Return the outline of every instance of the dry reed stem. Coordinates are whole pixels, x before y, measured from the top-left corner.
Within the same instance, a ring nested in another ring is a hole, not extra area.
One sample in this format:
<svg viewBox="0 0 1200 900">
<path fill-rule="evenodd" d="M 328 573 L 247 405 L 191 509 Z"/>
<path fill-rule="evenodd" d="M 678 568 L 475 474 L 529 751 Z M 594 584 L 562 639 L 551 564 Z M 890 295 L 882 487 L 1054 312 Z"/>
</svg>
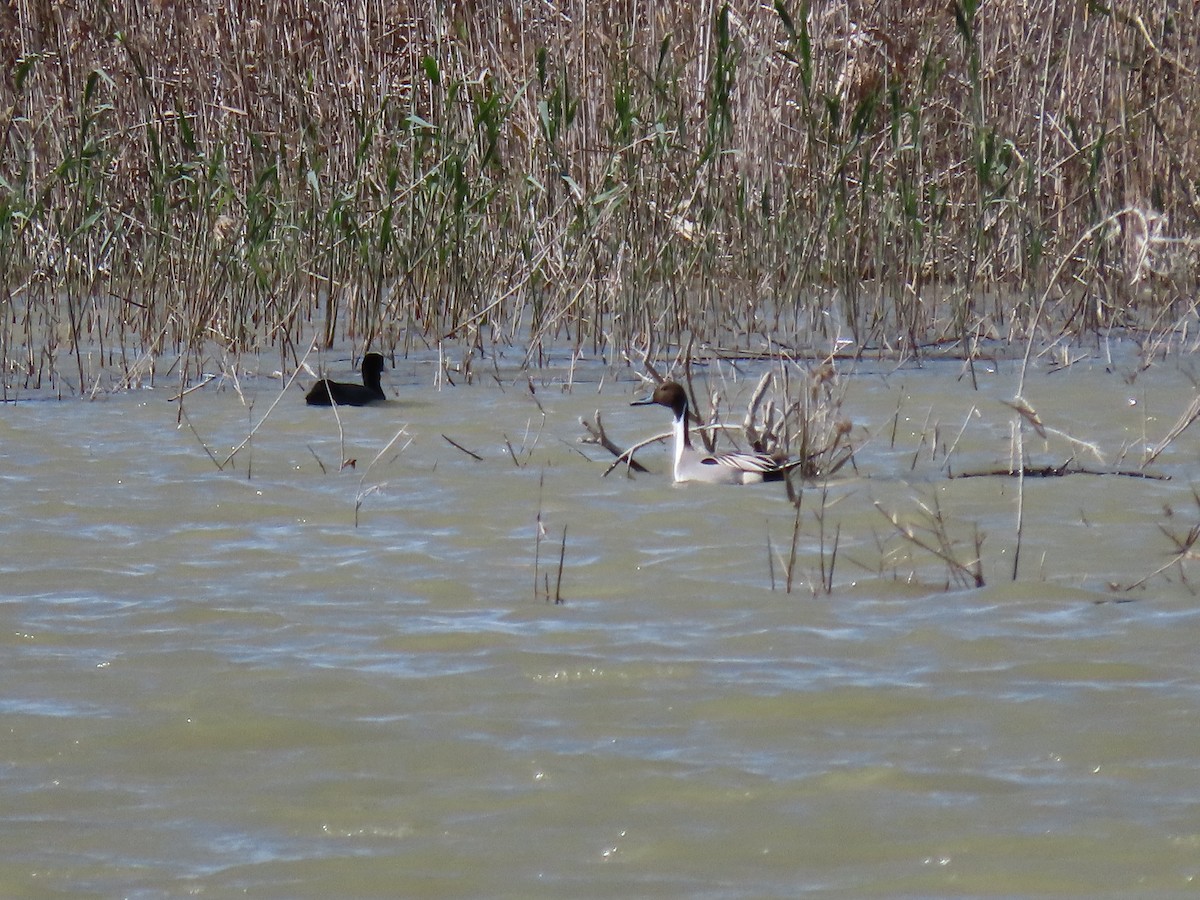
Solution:
<svg viewBox="0 0 1200 900">
<path fill-rule="evenodd" d="M 384 446 L 377 453 L 363 471 L 359 481 L 359 488 L 355 496 L 354 515 L 354 527 L 358 528 L 360 521 L 360 511 L 366 498 L 372 494 L 380 492 L 387 487 L 387 481 L 374 484 L 368 488 L 364 487 L 366 478 L 370 471 L 379 461 L 396 443 L 402 437 L 408 437 L 408 441 L 400 449 L 397 454 L 402 453 L 411 445 L 413 438 L 407 434 L 407 425 L 400 428 Z"/>
<path fill-rule="evenodd" d="M 303 369 L 303 359 L 300 365 L 294 369 L 281 390 L 277 394 L 264 414 L 253 426 L 243 440 L 231 450 L 218 466 L 222 471 L 242 449 L 248 445 L 254 436 L 286 394 L 293 383 Z M 338 420 L 339 435 L 342 435 L 340 416 Z M 345 460 L 343 438 L 342 443 L 342 452 L 343 464 Z M 312 348 L 311 346 L 303 358 L 306 359 Z M 335 406 L 334 411 L 336 417 L 337 411 Z"/>
<path fill-rule="evenodd" d="M 926 523 L 920 530 L 914 525 L 903 524 L 897 513 L 885 511 L 877 500 L 874 505 L 904 541 L 930 554 L 945 564 L 948 573 L 953 581 L 963 587 L 984 587 L 981 551 L 983 538 L 976 527 L 973 540 L 974 556 L 965 562 L 959 559 L 954 549 L 955 543 L 949 536 L 947 530 L 948 525 L 935 498 L 932 507 L 921 502 L 917 504 L 925 515 Z"/>
<path fill-rule="evenodd" d="M 545 524 L 543 518 L 543 496 L 545 471 L 543 470 L 539 477 L 538 508 L 535 523 L 535 555 L 533 571 L 533 591 L 535 600 L 540 596 L 548 603 L 553 595 L 554 605 L 562 605 L 566 601 L 561 592 L 562 582 L 565 563 L 565 551 L 568 527 L 564 524 L 560 543 L 554 591 L 552 596 L 549 584 L 549 573 L 540 573 L 540 551 L 541 543 L 546 534 Z M 541 574 L 544 587 L 539 589 L 539 574 Z"/>
<path fill-rule="evenodd" d="M 1151 464 L 1186 430 L 1200 417 L 1200 393 L 1191 402 L 1188 407 L 1178 418 L 1169 430 L 1166 436 L 1146 454 L 1141 465 L 1142 469 Z"/>
<path fill-rule="evenodd" d="M 1173 567 L 1178 566 L 1182 583 L 1188 584 L 1187 574 L 1183 564 L 1187 561 L 1196 559 L 1195 547 L 1200 538 L 1200 523 L 1195 523 L 1181 536 L 1173 533 L 1160 524 L 1159 530 L 1175 544 L 1175 551 L 1169 560 L 1161 566 L 1134 582 L 1127 585 L 1111 584 L 1112 589 L 1128 592 L 1145 586 L 1153 579 L 1163 574 Z M 1192 494 L 1196 506 L 1200 508 L 1200 493 L 1193 489 Z M 1189 586 L 1193 594 L 1197 592 Z"/>
</svg>

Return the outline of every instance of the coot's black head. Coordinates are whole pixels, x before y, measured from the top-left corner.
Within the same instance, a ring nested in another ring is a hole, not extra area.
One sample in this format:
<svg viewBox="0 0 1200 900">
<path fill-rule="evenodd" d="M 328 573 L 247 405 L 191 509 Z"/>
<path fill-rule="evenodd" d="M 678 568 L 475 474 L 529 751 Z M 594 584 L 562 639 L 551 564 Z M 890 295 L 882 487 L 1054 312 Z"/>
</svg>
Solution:
<svg viewBox="0 0 1200 900">
<path fill-rule="evenodd" d="M 365 355 L 362 362 L 362 374 L 364 385 L 370 388 L 380 388 L 381 376 L 385 368 L 385 360 L 382 354 L 373 352 Z"/>
</svg>

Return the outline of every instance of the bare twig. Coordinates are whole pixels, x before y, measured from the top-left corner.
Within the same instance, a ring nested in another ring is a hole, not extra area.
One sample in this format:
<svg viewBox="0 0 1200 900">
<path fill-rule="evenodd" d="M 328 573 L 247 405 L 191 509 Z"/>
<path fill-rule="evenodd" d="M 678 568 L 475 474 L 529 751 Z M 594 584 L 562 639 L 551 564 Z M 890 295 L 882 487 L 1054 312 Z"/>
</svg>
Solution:
<svg viewBox="0 0 1200 900">
<path fill-rule="evenodd" d="M 588 432 L 588 436 L 579 438 L 580 443 L 598 445 L 619 459 L 625 456 L 629 451 L 623 450 L 609 438 L 604 428 L 600 411 L 598 410 L 594 413 L 595 425 L 581 417 L 579 421 L 582 427 Z M 647 472 L 646 468 L 630 456 L 629 461 L 629 468 L 637 472 Z"/>
<path fill-rule="evenodd" d="M 601 477 L 605 477 L 623 462 L 627 462 L 630 469 L 634 465 L 633 454 L 642 448 L 651 444 L 671 439 L 674 435 L 670 433 L 664 433 L 642 441 L 638 442 L 619 454 L 616 459 L 605 471 Z"/>
</svg>

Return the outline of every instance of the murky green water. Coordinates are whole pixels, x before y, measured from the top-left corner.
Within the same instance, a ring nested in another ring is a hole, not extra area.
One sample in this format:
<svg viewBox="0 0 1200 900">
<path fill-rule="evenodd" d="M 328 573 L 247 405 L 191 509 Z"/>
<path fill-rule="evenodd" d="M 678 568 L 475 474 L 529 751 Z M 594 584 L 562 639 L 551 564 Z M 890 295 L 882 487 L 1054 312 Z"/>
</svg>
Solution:
<svg viewBox="0 0 1200 900">
<path fill-rule="evenodd" d="M 404 363 L 390 377 L 403 399 L 387 409 L 342 410 L 347 471 L 331 411 L 305 408 L 298 388 L 275 409 L 230 471 L 217 471 L 200 441 L 222 456 L 244 437 L 278 392 L 269 378 L 243 380 L 246 401 L 215 383 L 185 401 L 193 431 L 178 427 L 169 389 L 115 395 L 92 402 L 24 402 L 0 407 L 0 896 L 211 897 L 1184 897 L 1200 889 L 1200 603 L 1195 562 L 1153 576 L 1200 517 L 1193 491 L 1200 433 L 1185 432 L 1153 467 L 1172 481 L 1077 476 L 1026 481 L 1020 579 L 1011 582 L 1018 490 L 1014 479 L 946 479 L 955 472 L 1007 463 L 1016 366 L 984 373 L 974 393 L 956 365 L 852 375 L 845 407 L 855 420 L 859 468 L 805 494 L 796 593 L 784 594 L 780 559 L 791 538 L 793 510 L 777 485 L 736 488 L 669 485 L 665 451 L 645 453 L 654 475 L 599 477 L 609 461 L 579 443 L 578 417 L 601 409 L 613 438 L 627 443 L 665 428 L 665 410 L 630 409 L 631 381 L 539 383 L 538 406 L 519 383 L 433 389 L 429 368 Z M 1025 392 L 1046 423 L 1133 465 L 1195 396 L 1185 358 L 1140 373 L 1096 363 L 1032 378 Z M 879 508 L 921 526 L 935 502 L 964 559 L 975 527 L 983 533 L 984 589 L 946 591 L 947 565 L 899 537 Z M 1038 463 L 1062 463 L 1072 446 L 1056 436 L 1026 442 Z M 535 585 L 554 587 L 564 526 L 563 606 L 535 597 Z M 817 593 L 823 558 L 835 566 L 833 595 Z M 1129 594 L 1108 587 L 1149 579 Z M 824 509 L 825 545 L 813 514 Z"/>
</svg>

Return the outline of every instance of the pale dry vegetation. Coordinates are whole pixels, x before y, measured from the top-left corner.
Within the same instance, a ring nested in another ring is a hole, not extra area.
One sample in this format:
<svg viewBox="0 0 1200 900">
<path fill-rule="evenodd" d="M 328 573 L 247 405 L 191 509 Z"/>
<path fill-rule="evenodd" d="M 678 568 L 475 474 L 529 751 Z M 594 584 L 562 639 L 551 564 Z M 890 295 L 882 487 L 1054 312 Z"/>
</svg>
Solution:
<svg viewBox="0 0 1200 900">
<path fill-rule="evenodd" d="M 10 0 L 0 8 L 0 340 L 4 395 L 39 386 L 73 394 L 147 379 L 157 358 L 182 356 L 177 376 L 187 382 L 213 357 L 272 351 L 290 371 L 312 342 L 399 351 L 448 343 L 465 349 L 515 345 L 536 365 L 548 348 L 658 355 L 695 342 L 788 354 L 975 352 L 979 343 L 1124 329 L 1185 337 L 1195 324 L 1200 222 L 1200 30 L 1193 0 L 1114 2 L 1047 0 L 841 2 L 504 0 L 495 2 L 247 0 L 218 5 L 155 0 Z"/>
</svg>

